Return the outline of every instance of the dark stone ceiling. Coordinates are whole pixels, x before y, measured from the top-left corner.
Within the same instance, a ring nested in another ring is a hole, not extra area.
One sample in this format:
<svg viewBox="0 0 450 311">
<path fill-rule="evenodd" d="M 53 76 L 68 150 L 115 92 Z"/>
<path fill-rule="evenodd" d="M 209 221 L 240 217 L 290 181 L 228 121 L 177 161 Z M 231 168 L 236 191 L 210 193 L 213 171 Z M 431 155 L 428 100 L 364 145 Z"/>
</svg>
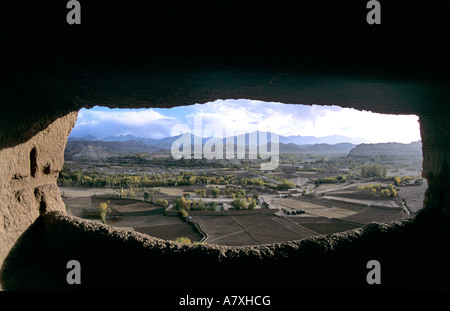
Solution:
<svg viewBox="0 0 450 311">
<path fill-rule="evenodd" d="M 117 71 L 166 70 L 226 69 L 231 70 L 275 70 L 301 68 L 308 72 L 371 74 L 436 74 L 442 71 L 442 62 L 448 59 L 449 1 L 382 1 L 382 25 L 368 25 L 366 21 L 366 1 L 265 1 L 256 2 L 236 1 L 141 1 L 131 0 L 118 2 L 90 1 L 81 1 L 82 15 L 82 25 L 67 25 L 66 20 L 67 9 L 64 1 L 57 5 L 52 1 L 15 1 L 3 6 L 2 28 L 3 47 L 11 59 L 12 70 L 22 66 L 26 70 L 56 73 L 65 73 L 69 70 L 76 73 Z"/>
</svg>

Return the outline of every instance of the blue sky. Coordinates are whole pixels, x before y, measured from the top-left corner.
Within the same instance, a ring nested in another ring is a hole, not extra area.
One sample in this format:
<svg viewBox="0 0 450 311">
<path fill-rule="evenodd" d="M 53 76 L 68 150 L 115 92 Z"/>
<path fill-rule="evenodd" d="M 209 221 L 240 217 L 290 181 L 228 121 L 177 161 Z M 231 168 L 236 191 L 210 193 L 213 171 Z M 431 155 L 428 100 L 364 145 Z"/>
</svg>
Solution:
<svg viewBox="0 0 450 311">
<path fill-rule="evenodd" d="M 366 142 L 394 142 L 409 143 L 420 139 L 420 130 L 417 116 L 411 115 L 385 115 L 334 106 L 318 106 L 296 105 L 241 99 L 237 100 L 218 100 L 211 102 L 167 109 L 158 108 L 144 109 L 113 109 L 102 107 L 95 107 L 91 109 L 81 109 L 78 114 L 78 119 L 70 137 L 77 137 L 91 135 L 101 138 L 112 135 L 116 136 L 129 134 L 142 137 L 159 138 L 170 136 L 175 125 L 183 124 L 194 132 L 194 120 L 201 121 L 202 127 L 213 126 L 219 129 L 219 137 L 249 132 L 257 130 L 264 131 L 270 131 L 284 136 L 295 135 L 321 137 L 335 135 L 364 138 Z"/>
</svg>

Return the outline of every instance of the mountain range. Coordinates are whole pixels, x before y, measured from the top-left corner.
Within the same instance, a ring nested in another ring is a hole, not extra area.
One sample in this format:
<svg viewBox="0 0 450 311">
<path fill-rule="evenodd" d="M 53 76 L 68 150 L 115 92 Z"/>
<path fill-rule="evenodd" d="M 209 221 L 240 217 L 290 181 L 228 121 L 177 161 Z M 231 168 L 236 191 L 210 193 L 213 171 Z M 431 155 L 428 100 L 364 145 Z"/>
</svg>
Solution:
<svg viewBox="0 0 450 311">
<path fill-rule="evenodd" d="M 409 144 L 393 143 L 364 144 L 360 144 L 356 146 L 348 153 L 352 156 L 373 156 L 377 155 L 390 156 L 422 156 L 422 145 L 421 141 L 417 141 Z"/>
<path fill-rule="evenodd" d="M 363 156 L 379 154 L 414 155 L 421 155 L 421 143 L 419 142 L 408 144 L 388 143 L 390 144 L 359 144 L 344 142 L 347 139 L 354 142 L 358 140 L 336 135 L 319 138 L 308 136 L 279 136 L 279 153 L 292 154 L 306 153 L 307 154 L 349 154 L 355 156 Z M 101 159 L 135 153 L 139 153 L 144 152 L 149 153 L 161 150 L 170 150 L 172 145 L 182 135 L 158 139 L 138 137 L 133 135 L 110 136 L 99 139 L 91 135 L 80 137 L 70 137 L 66 146 L 65 155 L 65 160 L 77 160 L 81 159 L 88 160 Z M 236 148 L 238 141 L 238 136 L 228 137 L 228 141 L 234 141 L 231 145 L 227 144 L 227 138 L 223 138 L 223 142 L 224 148 Z M 253 132 L 244 134 L 246 150 L 248 148 L 250 135 L 257 138 L 257 144 L 259 144 L 259 134 L 265 132 Z M 191 143 L 193 144 L 201 139 L 202 145 L 212 138 L 199 138 L 191 134 Z M 267 140 L 270 141 L 271 134 L 269 132 Z"/>
<path fill-rule="evenodd" d="M 359 144 L 367 141 L 363 138 L 359 138 L 336 135 L 327 136 L 323 137 L 307 136 L 294 135 L 286 136 L 279 135 L 279 142 L 285 144 L 293 143 L 297 145 L 318 144 L 333 144 L 344 143 Z M 148 144 L 153 145 L 163 145 L 169 143 L 171 144 L 174 140 L 178 138 L 179 136 L 161 138 L 162 139 L 146 138 L 140 137 L 128 134 L 129 135 L 109 136 L 100 139 L 96 137 L 91 135 L 87 135 L 80 137 L 69 137 L 68 141 L 128 141 L 133 140 L 142 141 Z M 246 138 L 247 138 L 250 133 L 245 133 Z M 207 139 L 209 138 L 203 138 L 203 141 Z M 260 133 L 258 131 L 252 133 Z"/>
</svg>

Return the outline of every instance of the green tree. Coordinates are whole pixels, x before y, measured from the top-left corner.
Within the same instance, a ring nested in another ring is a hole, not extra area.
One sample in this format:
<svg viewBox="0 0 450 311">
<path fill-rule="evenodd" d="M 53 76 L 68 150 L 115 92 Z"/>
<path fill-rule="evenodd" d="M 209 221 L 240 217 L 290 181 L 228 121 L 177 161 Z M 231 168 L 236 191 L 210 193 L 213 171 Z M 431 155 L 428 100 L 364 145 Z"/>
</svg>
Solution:
<svg viewBox="0 0 450 311">
<path fill-rule="evenodd" d="M 208 203 L 208 210 L 212 211 L 216 211 L 215 210 L 217 206 L 218 205 L 216 201 L 210 201 L 212 202 Z"/>
<path fill-rule="evenodd" d="M 216 188 L 212 189 L 212 194 L 214 198 L 217 198 L 220 193 L 220 189 Z"/>
<path fill-rule="evenodd" d="M 183 200 L 182 198 L 184 197 L 179 197 L 174 200 L 174 207 L 172 207 L 176 210 L 181 210 L 183 207 Z"/>
<path fill-rule="evenodd" d="M 248 209 L 250 210 L 254 210 L 256 207 L 256 201 L 255 200 L 251 201 L 252 202 L 248 205 Z"/>
<path fill-rule="evenodd" d="M 201 210 L 205 209 L 205 206 L 203 200 L 200 198 L 197 205 L 198 209 Z"/>
<path fill-rule="evenodd" d="M 237 210 L 247 209 L 247 202 L 245 198 L 237 198 L 232 201 L 231 206 Z"/>
</svg>

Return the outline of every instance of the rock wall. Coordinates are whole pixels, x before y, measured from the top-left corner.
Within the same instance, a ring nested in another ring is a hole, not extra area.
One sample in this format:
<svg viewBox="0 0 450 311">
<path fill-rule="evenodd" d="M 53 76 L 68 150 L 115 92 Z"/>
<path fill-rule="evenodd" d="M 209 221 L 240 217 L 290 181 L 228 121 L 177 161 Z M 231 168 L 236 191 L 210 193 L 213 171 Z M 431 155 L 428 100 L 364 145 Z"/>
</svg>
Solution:
<svg viewBox="0 0 450 311">
<path fill-rule="evenodd" d="M 58 211 L 65 212 L 65 206 L 61 199 L 59 190 L 56 184 L 56 180 L 64 162 L 64 150 L 68 136 L 76 121 L 77 112 L 73 112 L 53 122 L 45 129 L 34 136 L 26 142 L 12 147 L 0 150 L 0 195 L 1 199 L 0 204 L 0 262 L 2 263 L 12 247 L 27 228 L 42 214 L 49 211 Z"/>
<path fill-rule="evenodd" d="M 450 190 L 449 186 L 450 178 L 450 117 L 446 115 L 435 114 L 420 116 L 420 120 L 423 148 L 423 167 L 422 176 L 428 180 L 428 188 L 425 194 L 425 198 L 424 203 L 427 208 L 431 208 L 440 211 L 445 218 L 450 218 Z"/>
</svg>

